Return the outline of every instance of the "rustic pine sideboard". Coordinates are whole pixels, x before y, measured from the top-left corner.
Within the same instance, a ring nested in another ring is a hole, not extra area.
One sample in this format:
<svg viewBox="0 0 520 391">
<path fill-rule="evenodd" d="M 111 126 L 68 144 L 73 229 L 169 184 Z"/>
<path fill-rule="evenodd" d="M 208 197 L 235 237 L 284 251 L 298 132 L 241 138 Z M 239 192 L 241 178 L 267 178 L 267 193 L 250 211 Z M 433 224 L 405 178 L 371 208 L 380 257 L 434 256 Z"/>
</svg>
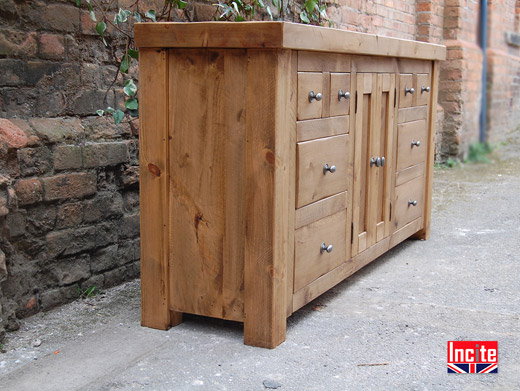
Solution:
<svg viewBox="0 0 520 391">
<path fill-rule="evenodd" d="M 286 317 L 410 236 L 426 240 L 430 232 L 431 199 L 439 62 L 447 54 L 444 46 L 282 22 L 260 22 L 240 23 L 210 22 L 202 23 L 149 23 L 135 25 L 135 40 L 140 50 L 139 60 L 142 325 L 165 330 L 180 323 L 183 312 L 244 322 L 244 342 L 249 345 L 272 348 L 286 340 Z"/>
</svg>

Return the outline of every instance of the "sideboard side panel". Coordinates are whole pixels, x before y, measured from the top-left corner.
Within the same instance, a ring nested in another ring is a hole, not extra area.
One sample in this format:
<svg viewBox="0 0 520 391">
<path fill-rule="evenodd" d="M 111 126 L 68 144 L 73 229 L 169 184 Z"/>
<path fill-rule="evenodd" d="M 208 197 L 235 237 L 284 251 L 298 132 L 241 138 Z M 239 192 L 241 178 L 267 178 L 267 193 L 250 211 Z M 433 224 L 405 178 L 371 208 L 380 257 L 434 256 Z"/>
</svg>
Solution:
<svg viewBox="0 0 520 391">
<path fill-rule="evenodd" d="M 170 169 L 170 238 L 170 305 L 172 310 L 238 321 L 243 321 L 243 282 L 245 215 L 245 94 L 247 59 L 246 50 L 236 49 L 171 49 L 170 64 L 170 135 L 169 139 Z"/>
</svg>

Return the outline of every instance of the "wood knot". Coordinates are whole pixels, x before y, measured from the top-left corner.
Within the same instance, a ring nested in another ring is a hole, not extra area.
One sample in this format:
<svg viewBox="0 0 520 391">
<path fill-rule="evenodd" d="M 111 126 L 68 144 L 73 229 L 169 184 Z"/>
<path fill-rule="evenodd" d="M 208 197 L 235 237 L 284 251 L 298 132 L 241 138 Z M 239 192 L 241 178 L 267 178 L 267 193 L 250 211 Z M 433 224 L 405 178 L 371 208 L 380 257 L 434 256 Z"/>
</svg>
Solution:
<svg viewBox="0 0 520 391">
<path fill-rule="evenodd" d="M 270 150 L 266 150 L 265 155 L 265 160 L 268 164 L 273 165 L 275 164 L 275 154 Z"/>
<path fill-rule="evenodd" d="M 160 168 L 156 165 L 152 163 L 149 163 L 147 167 L 150 173 L 155 177 L 160 177 L 161 173 L 161 172 Z"/>
</svg>

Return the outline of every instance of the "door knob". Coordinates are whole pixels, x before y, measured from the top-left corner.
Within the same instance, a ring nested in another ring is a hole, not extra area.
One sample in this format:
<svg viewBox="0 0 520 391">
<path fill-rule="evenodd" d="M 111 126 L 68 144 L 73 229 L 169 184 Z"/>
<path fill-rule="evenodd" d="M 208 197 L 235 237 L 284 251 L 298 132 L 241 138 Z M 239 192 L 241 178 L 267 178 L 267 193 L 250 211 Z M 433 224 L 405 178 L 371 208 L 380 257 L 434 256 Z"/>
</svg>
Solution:
<svg viewBox="0 0 520 391">
<path fill-rule="evenodd" d="M 413 148 L 414 146 L 419 147 L 421 145 L 420 141 L 416 141 L 412 140 L 411 147 Z"/>
<path fill-rule="evenodd" d="M 421 94 L 425 92 L 430 92 L 430 86 L 424 87 L 423 85 L 421 88 Z"/>
<path fill-rule="evenodd" d="M 408 205 L 409 206 L 416 206 L 417 204 L 417 200 L 413 200 L 413 201 L 410 199 L 409 198 Z"/>
</svg>

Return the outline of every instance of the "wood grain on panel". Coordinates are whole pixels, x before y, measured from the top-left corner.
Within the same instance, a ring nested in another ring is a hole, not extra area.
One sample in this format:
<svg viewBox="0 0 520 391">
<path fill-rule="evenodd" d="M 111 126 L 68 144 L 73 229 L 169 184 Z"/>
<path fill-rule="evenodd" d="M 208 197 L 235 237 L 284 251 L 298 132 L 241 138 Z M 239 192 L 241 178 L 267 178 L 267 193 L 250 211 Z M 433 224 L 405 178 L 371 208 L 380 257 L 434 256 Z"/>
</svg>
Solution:
<svg viewBox="0 0 520 391">
<path fill-rule="evenodd" d="M 168 199 L 169 195 L 168 184 L 168 101 L 168 51 L 157 49 L 143 49 L 142 54 L 142 59 L 140 67 L 140 82 L 139 96 L 141 104 L 140 117 L 140 197 L 141 273 L 141 322 L 143 326 L 161 329 L 168 329 L 171 324 L 175 325 L 182 320 L 182 314 L 176 313 L 170 314 L 169 302 L 168 247 Z"/>
</svg>

